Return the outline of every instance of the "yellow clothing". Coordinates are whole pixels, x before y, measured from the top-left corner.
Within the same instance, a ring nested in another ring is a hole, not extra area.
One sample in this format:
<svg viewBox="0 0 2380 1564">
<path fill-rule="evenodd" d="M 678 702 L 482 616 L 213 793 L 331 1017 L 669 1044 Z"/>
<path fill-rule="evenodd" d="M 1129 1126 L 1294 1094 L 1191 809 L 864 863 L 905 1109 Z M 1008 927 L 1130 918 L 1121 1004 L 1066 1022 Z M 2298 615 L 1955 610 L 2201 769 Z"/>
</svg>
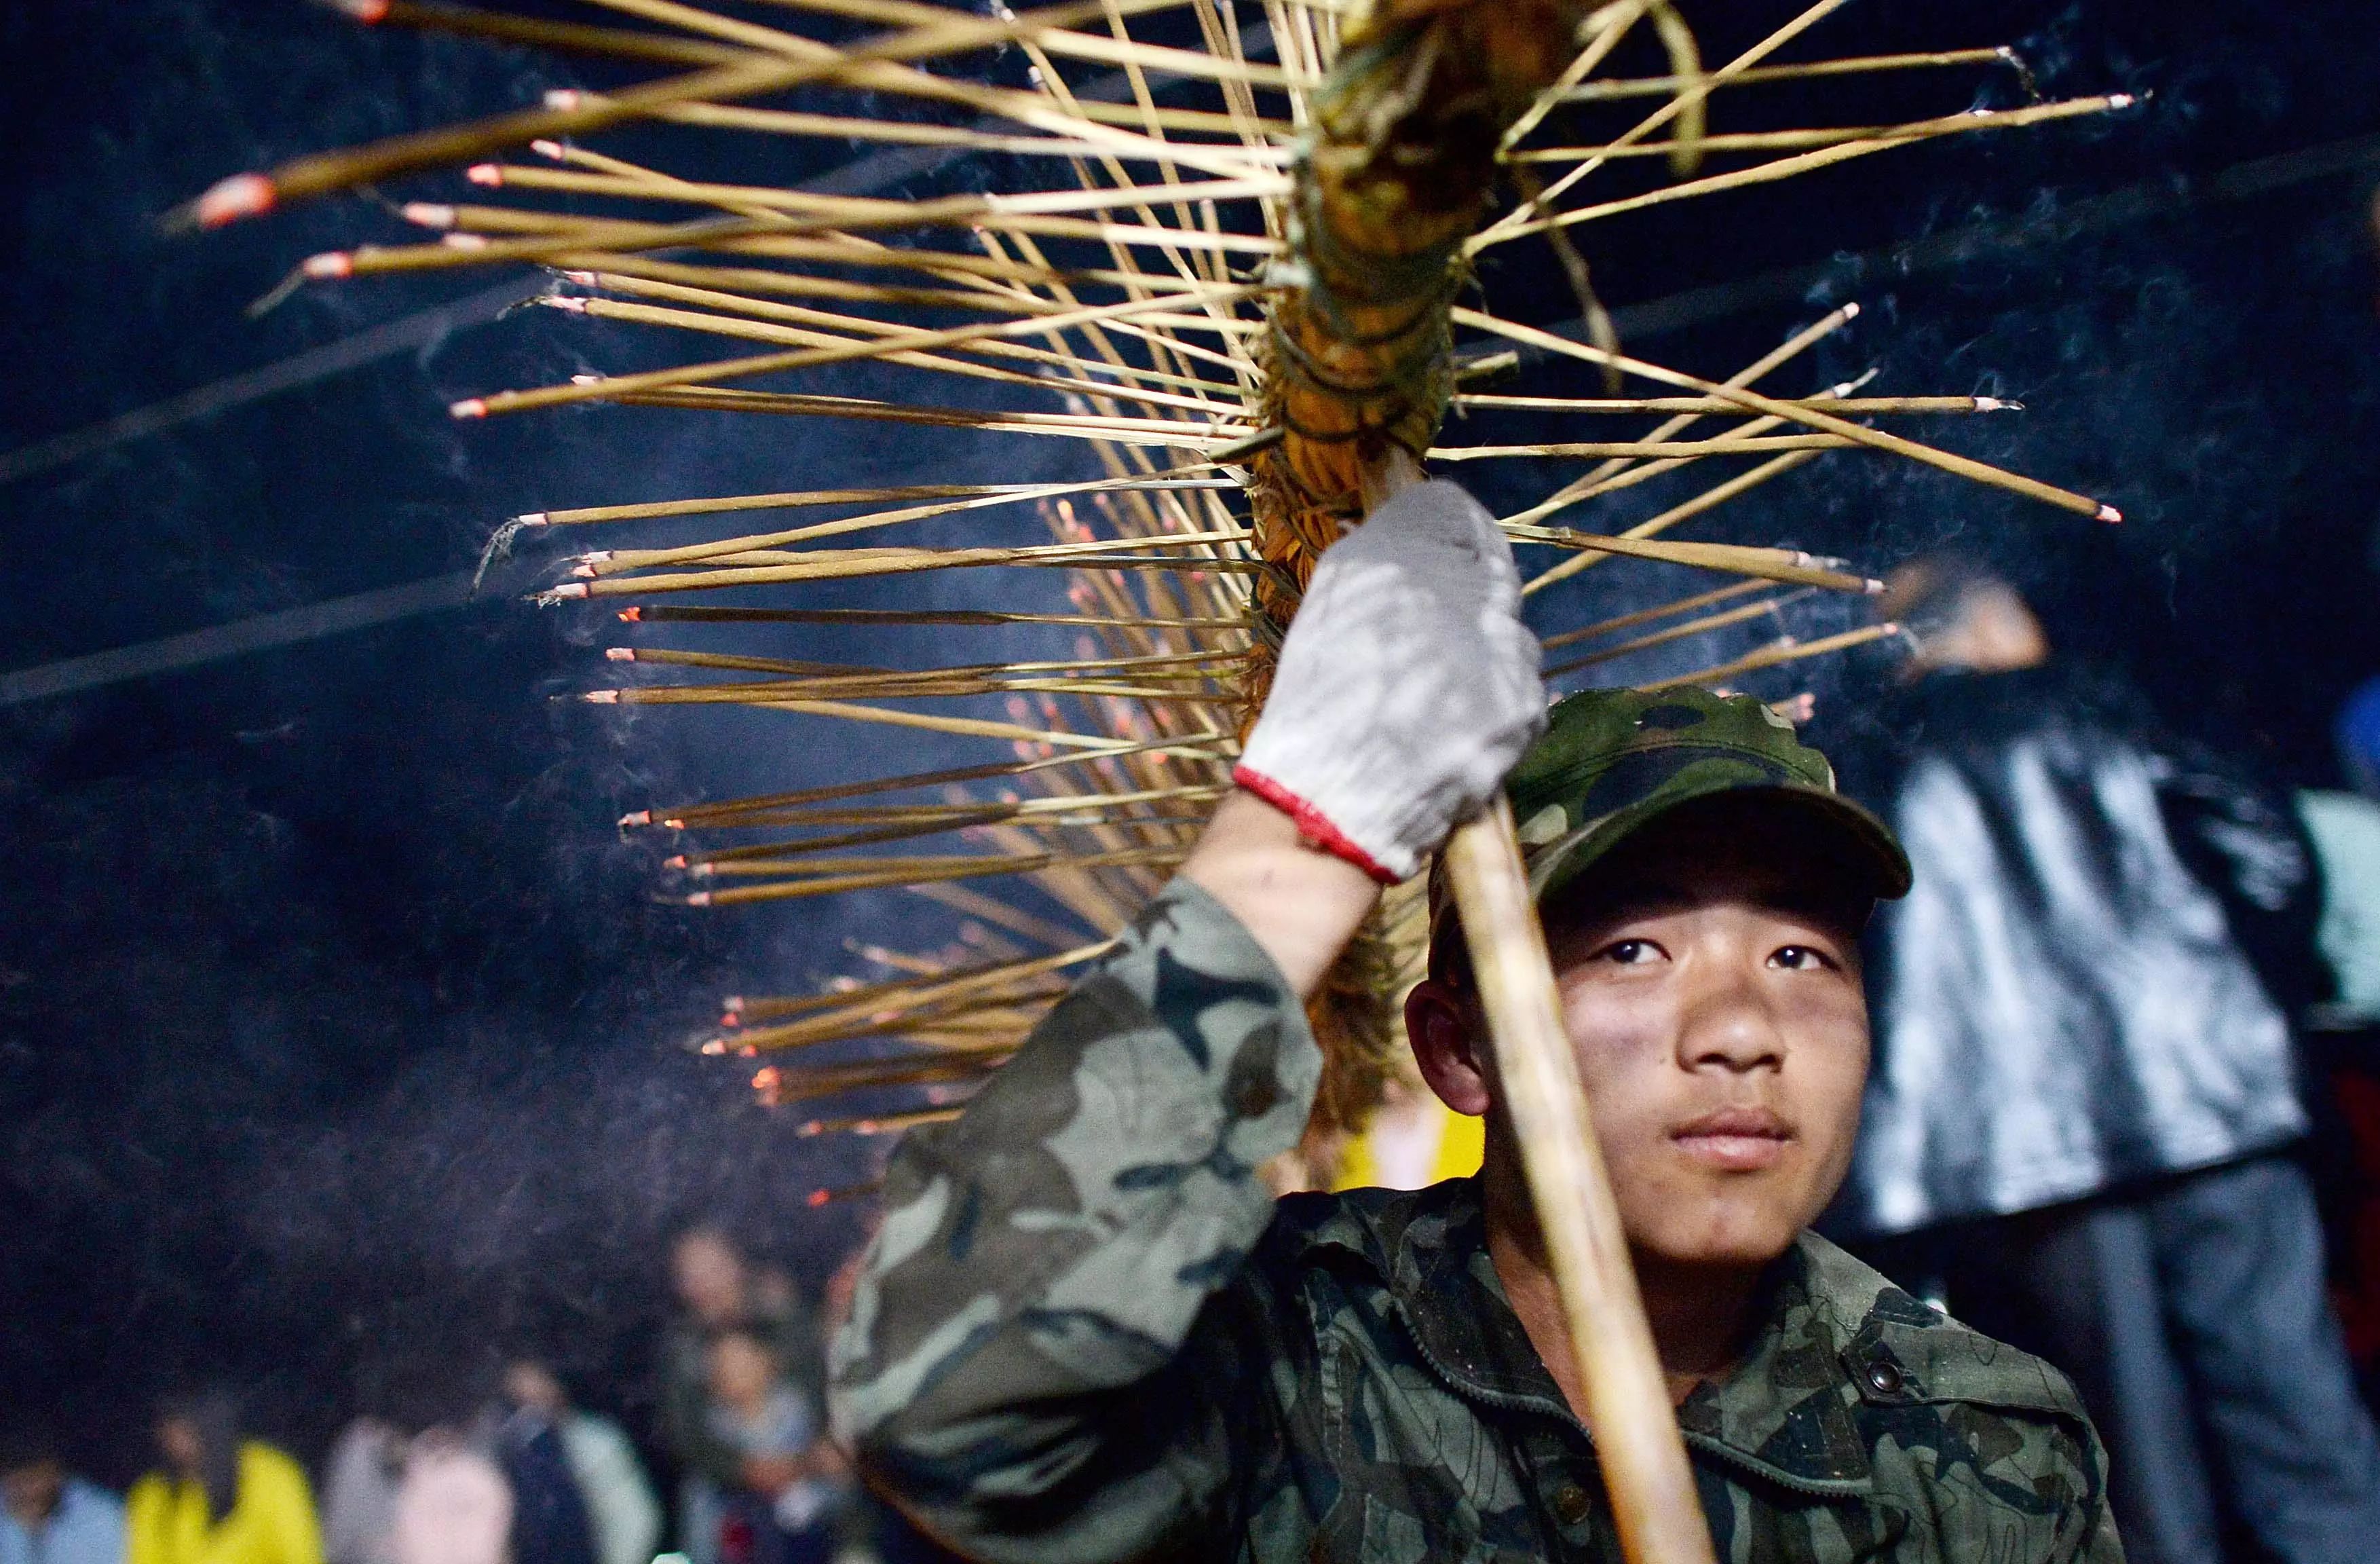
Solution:
<svg viewBox="0 0 2380 1564">
<path fill-rule="evenodd" d="M 1484 1153 L 1484 1118 L 1454 1114 L 1425 1087 L 1416 1087 L 1403 1100 L 1384 1106 L 1366 1130 L 1349 1142 L 1331 1188 L 1339 1191 L 1366 1187 L 1418 1188 L 1479 1172 Z"/>
<path fill-rule="evenodd" d="M 322 1564 L 321 1539 L 310 1487 L 302 1469 L 289 1456 L 263 1443 L 245 1442 L 239 1451 L 237 1498 L 227 1516 L 212 1521 L 202 1485 L 152 1472 L 135 1485 L 128 1499 L 126 1564 Z"/>
</svg>

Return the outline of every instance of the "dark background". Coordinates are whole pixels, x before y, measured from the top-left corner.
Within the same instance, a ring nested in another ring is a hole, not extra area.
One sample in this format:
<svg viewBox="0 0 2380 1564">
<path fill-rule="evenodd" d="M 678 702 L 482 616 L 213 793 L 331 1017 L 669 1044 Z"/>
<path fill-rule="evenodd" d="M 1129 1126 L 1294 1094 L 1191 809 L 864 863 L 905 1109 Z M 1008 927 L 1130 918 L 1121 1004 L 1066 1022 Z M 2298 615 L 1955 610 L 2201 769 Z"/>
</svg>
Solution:
<svg viewBox="0 0 2380 1564">
<path fill-rule="evenodd" d="M 0 1389 L 62 1406 L 88 1466 L 120 1482 L 145 1462 L 144 1400 L 176 1379 L 225 1376 L 252 1392 L 263 1428 L 318 1454 L 367 1359 L 468 1338 L 552 1353 L 598 1402 L 640 1416 L 665 1228 L 691 1211 L 724 1211 L 814 1285 L 857 1230 L 850 1209 L 805 1210 L 803 1193 L 866 1175 L 875 1145 L 801 1138 L 748 1102 L 742 1070 L 685 1052 L 722 990 L 781 990 L 857 965 L 845 938 L 948 932 L 899 899 L 713 917 L 660 904 L 656 851 L 613 823 L 647 804 L 942 763 L 963 750 L 729 719 L 637 719 L 553 700 L 602 681 L 603 617 L 524 606 L 544 544 L 471 605 L 152 678 L 0 708 Z M 2371 211 L 2380 137 L 2380 28 L 2367 4 L 2024 3 L 1947 9 L 1867 3 L 1824 25 L 1795 55 L 2016 42 L 2049 94 L 2151 91 L 2145 108 L 2100 121 L 1891 153 L 1799 182 L 1590 226 L 1582 238 L 1631 348 L 1718 378 L 1841 299 L 1866 306 L 1859 324 L 1772 383 L 1796 392 L 1880 366 L 1876 392 L 1989 392 L 2030 410 L 1916 432 L 2120 505 L 2129 520 L 2111 530 L 1895 463 L 1830 457 L 1696 535 L 1789 540 L 1881 568 L 1945 538 L 1994 558 L 2037 594 L 2061 645 L 2125 665 L 2183 732 L 2253 754 L 2284 782 L 2330 784 L 2329 713 L 2374 668 L 2374 539 L 2380 467 Z M 396 353 L 146 435 L 0 470 L 0 604 L 14 670 L 466 568 L 505 515 L 552 506 L 814 484 L 1020 476 L 995 450 L 865 427 L 605 409 L 453 424 L 451 397 L 642 361 L 651 344 L 539 312 L 492 323 L 479 307 Z M 154 217 L 228 171 L 515 104 L 605 69 L 356 27 L 290 0 L 50 0 L 0 18 L 0 89 L 13 151 L 0 173 L 0 457 L 488 288 L 491 274 L 311 289 L 256 322 L 241 311 L 305 253 L 404 230 L 359 199 L 200 238 L 161 238 Z M 1713 128 L 1859 122 L 2021 101 L 2008 72 L 1970 72 L 1722 102 Z M 1548 323 L 1576 312 L 1542 247 L 1493 252 L 1481 285 L 1500 312 Z M 1777 23 L 1789 6 L 1687 6 L 1714 62 Z M 1645 597 L 1647 579 L 1607 570 L 1543 605 L 1548 629 Z M 799 180 L 859 153 L 799 142 L 747 149 L 728 177 Z M 1865 663 L 1767 676 L 1763 690 L 1856 702 Z M 916 644 L 815 635 L 776 641 L 783 655 L 917 657 Z M 1490 500 L 1529 500 L 1568 474 L 1471 469 Z M 1620 526 L 1691 491 L 1649 485 L 1584 525 Z M 927 176 L 947 189 L 1002 177 L 978 164 Z M 1089 472 L 1085 452 L 1034 452 L 1050 472 Z M 1018 588 L 935 578 L 939 597 Z M 454 200 L 451 177 L 385 192 Z"/>
</svg>

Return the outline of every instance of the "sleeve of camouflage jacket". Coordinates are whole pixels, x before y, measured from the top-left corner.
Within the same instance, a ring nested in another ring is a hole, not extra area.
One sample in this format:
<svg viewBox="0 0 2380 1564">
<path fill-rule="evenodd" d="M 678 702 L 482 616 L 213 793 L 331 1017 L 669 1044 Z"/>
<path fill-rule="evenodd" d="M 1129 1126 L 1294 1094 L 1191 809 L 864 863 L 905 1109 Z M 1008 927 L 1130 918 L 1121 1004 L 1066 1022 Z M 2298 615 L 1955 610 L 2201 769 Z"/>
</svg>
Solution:
<svg viewBox="0 0 2380 1564">
<path fill-rule="evenodd" d="M 946 1541 L 987 1560 L 1087 1561 L 1211 1554 L 1199 1541 L 1231 1526 L 1255 1464 L 1280 1443 L 1269 1435 L 1259 1315 L 1270 1305 L 1236 1281 L 1273 1212 L 1257 1167 L 1299 1137 L 1318 1077 L 1319 1057 L 1298 1002 L 1267 955 L 1230 913 L 1196 886 L 1177 879 L 1055 1009 L 957 1121 L 908 1136 L 888 1167 L 883 1223 L 832 1359 L 834 1423 L 871 1481 Z"/>
</svg>

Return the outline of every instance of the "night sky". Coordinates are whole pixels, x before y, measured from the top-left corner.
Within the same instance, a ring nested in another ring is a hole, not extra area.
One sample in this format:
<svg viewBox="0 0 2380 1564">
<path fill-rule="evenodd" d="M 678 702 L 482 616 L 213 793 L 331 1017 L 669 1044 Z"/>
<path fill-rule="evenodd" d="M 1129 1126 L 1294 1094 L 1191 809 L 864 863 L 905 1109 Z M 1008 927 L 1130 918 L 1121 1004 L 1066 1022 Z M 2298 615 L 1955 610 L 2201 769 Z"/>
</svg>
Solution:
<svg viewBox="0 0 2380 1564">
<path fill-rule="evenodd" d="M 661 904 L 660 848 L 613 827 L 632 808 L 983 758 L 979 750 L 790 727 L 755 714 L 625 716 L 554 699 L 605 681 L 606 616 L 526 606 L 560 547 L 539 544 L 468 605 L 147 679 L 0 707 L 0 1391 L 62 1406 L 91 1467 L 118 1482 L 140 1468 L 144 1399 L 178 1380 L 223 1377 L 251 1392 L 261 1425 L 313 1456 L 346 1414 L 352 1378 L 383 1356 L 498 1343 L 552 1354 L 601 1403 L 639 1413 L 665 1228 L 696 1210 L 728 1213 L 814 1283 L 856 1231 L 852 1212 L 803 1210 L 805 1191 L 862 1177 L 879 1147 L 802 1138 L 749 1103 L 741 1070 L 687 1055 L 722 991 L 783 991 L 860 965 L 846 938 L 945 939 L 949 926 L 895 897 L 719 916 Z M 1875 391 L 1990 393 L 2029 411 L 1922 427 L 1925 436 L 2115 502 L 2129 520 L 2109 530 L 1898 464 L 1829 457 L 1695 535 L 1791 542 L 1881 568 L 1952 537 L 2035 592 L 2062 646 L 2126 666 L 2184 733 L 2255 755 L 2282 781 L 2332 785 L 2328 713 L 2373 672 L 2380 434 L 2371 202 L 2380 166 L 2380 31 L 2366 2 L 2233 6 L 2195 0 L 1936 7 L 1866 3 L 1813 36 L 1828 53 L 2018 43 L 2048 93 L 2152 92 L 2145 108 L 2098 122 L 1897 153 L 1789 185 L 1590 227 L 1587 252 L 1631 348 L 1719 377 L 1844 299 L 1867 312 L 1777 384 L 1798 392 L 1878 367 Z M 46 0 L 0 16 L 0 96 L 12 131 L 0 202 L 0 575 L 14 670 L 467 569 L 506 515 L 552 506 L 808 486 L 1027 477 L 991 449 L 863 426 L 602 409 L 456 425 L 442 410 L 455 396 L 660 361 L 649 339 L 539 311 L 493 319 L 491 272 L 308 290 L 256 321 L 242 312 L 308 252 L 407 231 L 361 197 L 200 238 L 160 236 L 155 217 L 222 175 L 306 151 L 531 102 L 547 86 L 611 83 L 604 67 L 358 28 L 293 0 Z M 55 437 L 462 300 L 445 330 L 407 328 L 408 347 L 155 433 L 60 452 Z M 2005 72 L 1720 106 L 1713 125 L 1859 123 L 2018 99 Z M 1514 245 L 1482 270 L 1499 312 L 1548 324 L 1574 312 L 1544 250 Z M 867 151 L 792 141 L 746 149 L 722 177 L 795 183 Z M 1767 3 L 1686 5 L 1717 60 L 1790 12 Z M 919 661 L 914 641 L 809 632 L 770 639 L 775 655 Z M 1646 589 L 1616 569 L 1545 604 L 1548 629 Z M 1869 666 L 1852 663 L 1763 685 L 1854 703 Z M 903 599 L 1058 591 L 1055 577 L 1025 586 L 943 575 Z M 1533 498 L 1564 473 L 1466 471 L 1490 501 Z M 979 188 L 1002 171 L 977 163 L 922 175 L 900 189 Z M 1086 452 L 1032 452 L 1048 475 L 1089 474 Z M 385 190 L 388 200 L 455 198 L 443 176 Z M 856 371 L 810 386 L 884 394 L 896 385 Z M 1615 527 L 1691 491 L 1645 487 Z"/>
</svg>

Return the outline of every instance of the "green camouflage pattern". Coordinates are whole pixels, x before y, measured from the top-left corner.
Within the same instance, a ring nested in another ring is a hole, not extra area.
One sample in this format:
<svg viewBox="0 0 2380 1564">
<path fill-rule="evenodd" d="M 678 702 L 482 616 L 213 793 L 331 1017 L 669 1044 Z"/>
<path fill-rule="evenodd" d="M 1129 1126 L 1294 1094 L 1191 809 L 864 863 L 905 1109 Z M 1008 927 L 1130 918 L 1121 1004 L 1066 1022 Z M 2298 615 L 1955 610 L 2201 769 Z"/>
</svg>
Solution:
<svg viewBox="0 0 2380 1564">
<path fill-rule="evenodd" d="M 1770 792 L 1779 805 L 1800 812 L 1804 826 L 1831 832 L 1884 898 L 1905 895 L 1911 881 L 1909 862 L 1888 825 L 1837 791 L 1831 766 L 1820 751 L 1800 743 L 1790 722 L 1755 699 L 1681 687 L 1658 690 L 1597 690 L 1568 696 L 1549 708 L 1548 730 L 1518 765 L 1506 785 L 1534 888 L 1540 900 L 1561 889 L 1633 831 L 1678 804 L 1717 793 L 1754 788 Z"/>
<path fill-rule="evenodd" d="M 970 1557 L 1045 1564 L 1153 1559 L 1408 1564 L 1555 1558 L 1621 1561 L 1591 1444 L 1530 1345 L 1487 1255 L 1476 1183 L 1272 1200 L 1257 1168 L 1298 1139 L 1320 1066 L 1301 1009 L 1265 954 L 1226 910 L 1180 880 L 1160 896 L 956 1121 L 909 1135 L 887 1170 L 884 1218 L 832 1358 L 834 1421 L 872 1485 Z M 2070 1386 L 2047 1365 L 1967 1331 L 1813 1235 L 1778 1264 L 1765 1322 L 1744 1362 L 1679 1411 L 1721 1560 L 1730 1564 L 1822 1564 L 1888 1558 L 1909 1564 L 2120 1564 L 2098 1442 Z"/>
</svg>

